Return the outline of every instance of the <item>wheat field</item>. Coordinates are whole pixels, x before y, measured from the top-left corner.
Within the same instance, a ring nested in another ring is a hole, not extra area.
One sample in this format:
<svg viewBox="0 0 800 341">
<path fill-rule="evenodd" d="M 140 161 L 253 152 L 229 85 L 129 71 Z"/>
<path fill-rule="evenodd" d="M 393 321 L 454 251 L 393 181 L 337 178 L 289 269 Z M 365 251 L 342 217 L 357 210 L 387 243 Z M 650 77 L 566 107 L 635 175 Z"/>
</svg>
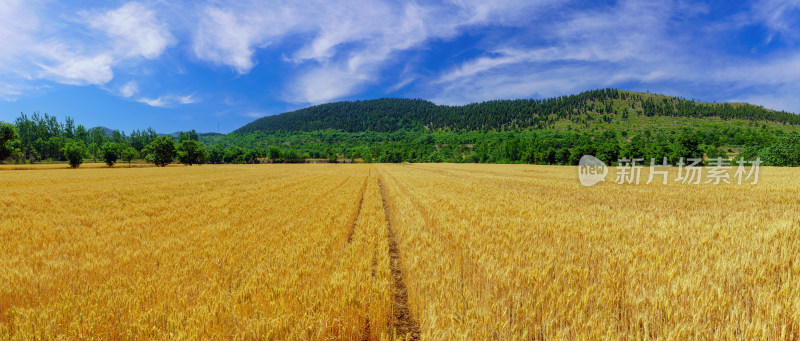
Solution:
<svg viewBox="0 0 800 341">
<path fill-rule="evenodd" d="M 800 169 L 763 168 L 758 185 L 621 185 L 605 182 L 593 187 L 580 186 L 575 167 L 508 165 L 424 164 L 405 165 L 206 165 L 197 167 L 60 169 L 49 165 L 42 170 L 0 170 L 0 339 L 179 339 L 386 340 L 390 339 L 459 340 L 665 339 L 800 340 Z"/>
</svg>

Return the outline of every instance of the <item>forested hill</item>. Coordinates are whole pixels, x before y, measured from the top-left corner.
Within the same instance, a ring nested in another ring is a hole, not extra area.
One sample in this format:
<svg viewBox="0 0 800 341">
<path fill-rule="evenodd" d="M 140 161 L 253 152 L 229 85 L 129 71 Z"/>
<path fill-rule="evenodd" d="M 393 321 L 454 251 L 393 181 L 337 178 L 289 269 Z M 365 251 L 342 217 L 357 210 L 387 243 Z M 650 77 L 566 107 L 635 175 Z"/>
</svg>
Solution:
<svg viewBox="0 0 800 341">
<path fill-rule="evenodd" d="M 609 123 L 634 117 L 671 117 L 735 119 L 753 121 L 766 121 L 800 126 L 800 115 L 770 110 L 759 106 L 741 103 L 702 103 L 669 96 L 647 94 L 611 89 L 589 91 L 574 95 L 544 99 L 497 100 L 460 106 L 446 106 L 419 99 L 395 99 L 391 98 L 323 104 L 256 120 L 238 129 L 234 133 L 245 133 L 257 131 L 312 131 L 330 129 L 352 132 L 368 131 L 385 132 L 421 129 L 437 130 L 442 129 L 474 131 L 480 130 L 522 129 L 529 128 L 545 129 L 553 127 L 560 123 L 571 122 L 587 125 L 594 121 Z"/>
</svg>

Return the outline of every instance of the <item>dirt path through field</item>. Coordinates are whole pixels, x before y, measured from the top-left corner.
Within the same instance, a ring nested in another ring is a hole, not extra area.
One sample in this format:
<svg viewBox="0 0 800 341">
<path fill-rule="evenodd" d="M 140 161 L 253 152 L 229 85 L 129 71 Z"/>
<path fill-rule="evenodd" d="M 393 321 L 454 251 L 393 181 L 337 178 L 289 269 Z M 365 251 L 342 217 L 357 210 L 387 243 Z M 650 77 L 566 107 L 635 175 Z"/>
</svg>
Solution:
<svg viewBox="0 0 800 341">
<path fill-rule="evenodd" d="M 356 228 L 361 212 L 363 205 L 364 194 L 368 183 L 369 176 L 364 179 L 364 182 L 359 192 L 358 207 L 353 219 L 350 232 L 348 234 L 347 243 L 350 244 Z"/>
<path fill-rule="evenodd" d="M 384 211 L 387 223 L 387 236 L 389 243 L 390 269 L 393 281 L 393 309 L 390 319 L 390 326 L 396 331 L 398 336 L 404 337 L 408 336 L 407 340 L 419 340 L 420 333 L 420 329 L 418 325 L 411 315 L 408 305 L 408 296 L 403 273 L 399 263 L 400 253 L 396 240 L 392 226 L 391 212 L 387 198 L 386 190 L 381 179 L 379 177 L 378 182 L 382 199 Z"/>
</svg>

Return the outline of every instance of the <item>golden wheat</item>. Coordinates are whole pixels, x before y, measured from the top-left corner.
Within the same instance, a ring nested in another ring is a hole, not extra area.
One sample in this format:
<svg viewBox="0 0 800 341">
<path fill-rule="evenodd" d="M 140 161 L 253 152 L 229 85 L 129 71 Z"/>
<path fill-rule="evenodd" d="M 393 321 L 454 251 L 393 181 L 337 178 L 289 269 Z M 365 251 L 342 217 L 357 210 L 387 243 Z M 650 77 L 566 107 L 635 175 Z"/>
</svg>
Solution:
<svg viewBox="0 0 800 341">
<path fill-rule="evenodd" d="M 797 169 L 763 168 L 759 185 L 620 185 L 605 182 L 593 187 L 581 187 L 574 167 L 421 164 L 417 165 L 272 165 L 80 169 L 0 170 L 0 339 L 211 339 L 389 339 L 393 338 L 452 339 L 800 339 L 800 184 Z"/>
</svg>

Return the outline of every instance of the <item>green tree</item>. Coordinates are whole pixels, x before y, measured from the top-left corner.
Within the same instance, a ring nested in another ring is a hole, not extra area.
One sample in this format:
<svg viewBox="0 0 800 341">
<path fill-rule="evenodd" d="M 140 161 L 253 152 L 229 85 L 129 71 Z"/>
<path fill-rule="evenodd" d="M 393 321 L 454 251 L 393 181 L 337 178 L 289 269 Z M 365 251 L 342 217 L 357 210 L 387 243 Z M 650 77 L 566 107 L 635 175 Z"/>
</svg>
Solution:
<svg viewBox="0 0 800 341">
<path fill-rule="evenodd" d="M 221 144 L 217 144 L 210 148 L 210 149 L 208 157 L 208 162 L 211 163 L 216 164 L 224 163 L 225 149 Z"/>
<path fill-rule="evenodd" d="M 764 148 L 758 152 L 758 156 L 764 161 L 764 165 L 773 166 L 788 166 L 792 167 L 796 166 L 800 166 L 800 134 L 791 134 L 780 138 L 777 141 Z"/>
<path fill-rule="evenodd" d="M 334 163 L 337 161 L 338 157 L 337 153 L 334 151 L 330 147 L 325 150 L 326 155 L 326 159 L 327 158 L 329 162 Z"/>
<path fill-rule="evenodd" d="M 19 135 L 14 125 L 7 123 L 2 123 L 0 126 L 0 161 L 4 160 L 13 154 L 14 150 L 11 146 L 13 141 L 18 139 Z"/>
<path fill-rule="evenodd" d="M 105 163 L 110 167 L 114 165 L 121 156 L 123 147 L 120 143 L 105 143 L 101 148 L 102 157 Z"/>
<path fill-rule="evenodd" d="M 91 148 L 91 154 L 94 160 L 96 160 L 98 152 L 100 151 L 98 147 L 102 146 L 106 140 L 105 132 L 103 128 L 99 127 L 95 127 L 89 130 L 89 140 Z"/>
<path fill-rule="evenodd" d="M 158 137 L 144 148 L 144 151 L 147 156 L 147 160 L 159 167 L 163 167 L 172 162 L 176 156 L 176 150 L 173 137 L 168 136 L 162 136 Z"/>
<path fill-rule="evenodd" d="M 185 139 L 177 146 L 177 153 L 179 161 L 184 164 L 188 164 L 190 167 L 194 164 L 200 164 L 205 163 L 208 156 L 205 145 L 202 143 L 192 139 Z"/>
<path fill-rule="evenodd" d="M 184 132 L 180 132 L 178 139 L 178 143 L 182 143 L 184 141 L 188 140 L 199 141 L 199 137 L 198 133 L 194 130 L 190 130 L 192 131 Z"/>
<path fill-rule="evenodd" d="M 702 160 L 704 154 L 699 147 L 699 140 L 696 134 L 695 134 L 685 132 L 680 135 L 677 138 L 669 158 L 671 162 L 677 162 L 680 158 L 684 158 L 684 160 L 691 158 L 698 158 Z M 701 166 L 703 163 L 701 160 Z"/>
<path fill-rule="evenodd" d="M 137 153 L 136 149 L 130 146 L 123 148 L 121 152 L 121 158 L 127 162 L 130 168 L 131 163 L 135 158 Z"/>
<path fill-rule="evenodd" d="M 268 152 L 268 158 L 269 158 L 271 162 L 276 162 L 280 160 L 281 158 L 281 152 L 279 148 L 279 147 L 273 145 L 269 147 Z"/>
<path fill-rule="evenodd" d="M 283 161 L 287 163 L 298 163 L 303 161 L 301 156 L 300 156 L 296 150 L 292 149 L 290 149 L 283 154 Z"/>
<path fill-rule="evenodd" d="M 71 139 L 67 139 L 62 150 L 69 164 L 73 168 L 77 168 L 83 163 L 84 159 L 88 157 L 89 153 L 88 149 L 83 141 L 76 141 Z"/>
</svg>

